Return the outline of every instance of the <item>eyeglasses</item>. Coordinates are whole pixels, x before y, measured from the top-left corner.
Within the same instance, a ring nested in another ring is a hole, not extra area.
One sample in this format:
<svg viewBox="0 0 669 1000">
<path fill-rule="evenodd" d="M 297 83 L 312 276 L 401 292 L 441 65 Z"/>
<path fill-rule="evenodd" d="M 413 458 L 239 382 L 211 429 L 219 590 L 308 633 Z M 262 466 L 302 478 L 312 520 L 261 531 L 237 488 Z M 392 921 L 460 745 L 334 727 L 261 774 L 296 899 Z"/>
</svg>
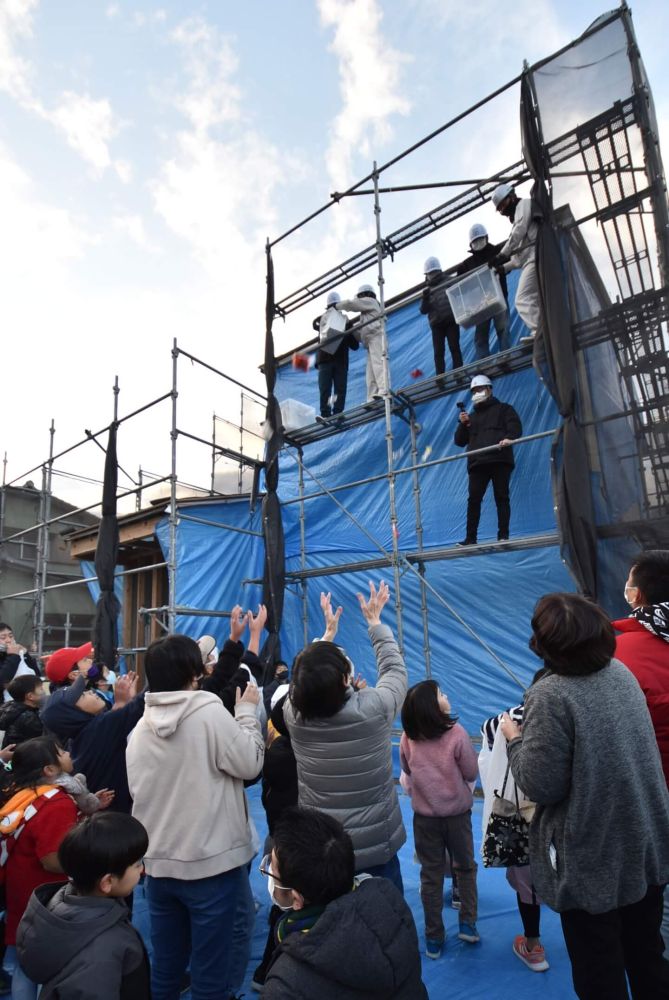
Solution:
<svg viewBox="0 0 669 1000">
<path fill-rule="evenodd" d="M 275 884 L 275 888 L 289 892 L 293 891 L 292 888 L 281 885 L 276 881 L 276 877 L 270 868 L 271 860 L 271 854 L 266 854 L 262 859 L 259 868 L 260 873 L 264 876 L 274 879 Z"/>
</svg>

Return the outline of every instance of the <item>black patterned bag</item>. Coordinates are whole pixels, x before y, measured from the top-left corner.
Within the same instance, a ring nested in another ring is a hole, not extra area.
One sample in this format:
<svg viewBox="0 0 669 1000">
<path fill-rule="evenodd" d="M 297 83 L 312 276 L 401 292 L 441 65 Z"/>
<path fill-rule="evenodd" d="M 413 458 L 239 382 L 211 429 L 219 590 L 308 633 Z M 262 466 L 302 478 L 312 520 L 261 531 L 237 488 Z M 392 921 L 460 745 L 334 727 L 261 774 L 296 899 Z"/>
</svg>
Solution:
<svg viewBox="0 0 669 1000">
<path fill-rule="evenodd" d="M 525 866 L 529 864 L 529 829 L 531 814 L 534 810 L 534 805 L 520 807 L 517 790 L 514 784 L 514 794 L 515 802 L 504 798 L 510 768 L 508 764 L 501 793 L 495 790 L 492 808 L 483 840 L 482 849 L 483 866 L 491 867 Z"/>
</svg>

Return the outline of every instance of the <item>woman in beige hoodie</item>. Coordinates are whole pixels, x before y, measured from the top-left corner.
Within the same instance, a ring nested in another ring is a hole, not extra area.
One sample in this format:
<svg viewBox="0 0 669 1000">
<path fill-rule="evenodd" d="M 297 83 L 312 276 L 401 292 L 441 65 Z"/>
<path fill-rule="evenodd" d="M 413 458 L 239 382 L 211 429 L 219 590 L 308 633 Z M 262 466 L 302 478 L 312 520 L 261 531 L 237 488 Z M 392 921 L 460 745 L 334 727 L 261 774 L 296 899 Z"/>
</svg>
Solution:
<svg viewBox="0 0 669 1000">
<path fill-rule="evenodd" d="M 192 1000 L 212 1000 L 221 996 L 221 986 L 226 982 L 235 909 L 246 866 L 254 854 L 242 781 L 256 778 L 262 767 L 265 748 L 255 710 L 260 696 L 257 687 L 249 685 L 241 697 L 238 691 L 234 719 L 216 695 L 195 689 L 196 678 L 203 668 L 198 644 L 186 636 L 173 635 L 154 642 L 147 651 L 145 668 L 149 688 L 144 715 L 131 736 L 127 750 L 127 768 L 134 815 L 147 829 L 150 843 L 145 862 L 153 949 L 152 994 L 154 1000 L 171 1000 L 179 995 L 179 985 L 190 960 Z"/>
</svg>

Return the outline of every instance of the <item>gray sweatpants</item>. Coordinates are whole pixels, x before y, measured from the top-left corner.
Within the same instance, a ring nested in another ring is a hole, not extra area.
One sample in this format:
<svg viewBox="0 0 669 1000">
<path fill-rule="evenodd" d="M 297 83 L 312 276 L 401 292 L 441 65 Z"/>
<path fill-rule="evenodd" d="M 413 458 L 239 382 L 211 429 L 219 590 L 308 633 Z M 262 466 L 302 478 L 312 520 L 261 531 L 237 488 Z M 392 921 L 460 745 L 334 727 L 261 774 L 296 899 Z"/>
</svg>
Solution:
<svg viewBox="0 0 669 1000">
<path fill-rule="evenodd" d="M 444 941 L 445 931 L 442 914 L 443 908 L 444 855 L 446 850 L 451 858 L 452 873 L 456 875 L 461 902 L 460 922 L 475 923 L 477 916 L 477 890 L 476 879 L 477 865 L 474 859 L 474 850 L 471 820 L 471 809 L 465 813 L 453 816 L 442 817 L 422 816 L 414 813 L 413 824 L 416 853 L 421 866 L 420 877 L 420 890 L 425 919 L 425 937 L 430 940 Z"/>
</svg>

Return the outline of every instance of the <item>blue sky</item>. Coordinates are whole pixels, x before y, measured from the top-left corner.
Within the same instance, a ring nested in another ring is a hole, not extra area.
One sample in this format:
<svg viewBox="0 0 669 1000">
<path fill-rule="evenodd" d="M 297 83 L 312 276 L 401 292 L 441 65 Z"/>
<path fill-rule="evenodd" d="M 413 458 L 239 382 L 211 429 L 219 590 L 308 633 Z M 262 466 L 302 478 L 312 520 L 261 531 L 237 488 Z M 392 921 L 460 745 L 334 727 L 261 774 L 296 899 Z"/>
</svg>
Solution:
<svg viewBox="0 0 669 1000">
<path fill-rule="evenodd" d="M 110 420 L 112 377 L 120 377 L 122 413 L 169 388 L 171 341 L 260 387 L 264 294 L 264 239 L 284 229 L 353 180 L 493 89 L 584 30 L 606 7 L 590 1 L 524 0 L 503 7 L 491 0 L 263 0 L 158 3 L 94 0 L 1 0 L 0 5 L 0 258 L 3 278 L 0 311 L 5 363 L 0 450 L 8 453 L 8 478 L 18 475 L 45 456 L 50 418 L 55 417 L 58 449 L 82 437 L 84 427 L 101 427 Z M 396 183 L 482 175 L 520 158 L 516 93 L 470 130 L 462 129 L 393 174 Z M 358 201 L 338 208 L 276 252 L 277 292 L 284 294 L 373 240 L 371 207 Z M 669 72 L 666 67 L 669 3 L 641 0 L 633 11 L 637 34 L 655 96 L 665 157 L 669 159 Z M 128 468 L 167 472 L 169 414 L 162 412 L 120 440 L 121 459 Z M 213 411 L 233 415 L 239 402 L 210 381 L 183 387 L 183 426 L 204 435 Z M 427 253 L 463 253 L 467 220 L 434 242 L 419 244 L 394 265 L 387 292 L 416 282 Z M 386 232 L 443 199 L 436 194 L 399 197 L 383 209 Z M 309 336 L 313 310 L 306 309 L 277 331 L 277 347 L 282 350 Z M 186 454 L 183 478 L 206 480 L 207 457 Z M 98 476 L 100 455 L 92 448 L 66 468 Z M 503 236 L 505 224 L 491 214 L 484 216 L 493 236 Z M 78 498 L 64 479 L 57 492 Z"/>
</svg>

